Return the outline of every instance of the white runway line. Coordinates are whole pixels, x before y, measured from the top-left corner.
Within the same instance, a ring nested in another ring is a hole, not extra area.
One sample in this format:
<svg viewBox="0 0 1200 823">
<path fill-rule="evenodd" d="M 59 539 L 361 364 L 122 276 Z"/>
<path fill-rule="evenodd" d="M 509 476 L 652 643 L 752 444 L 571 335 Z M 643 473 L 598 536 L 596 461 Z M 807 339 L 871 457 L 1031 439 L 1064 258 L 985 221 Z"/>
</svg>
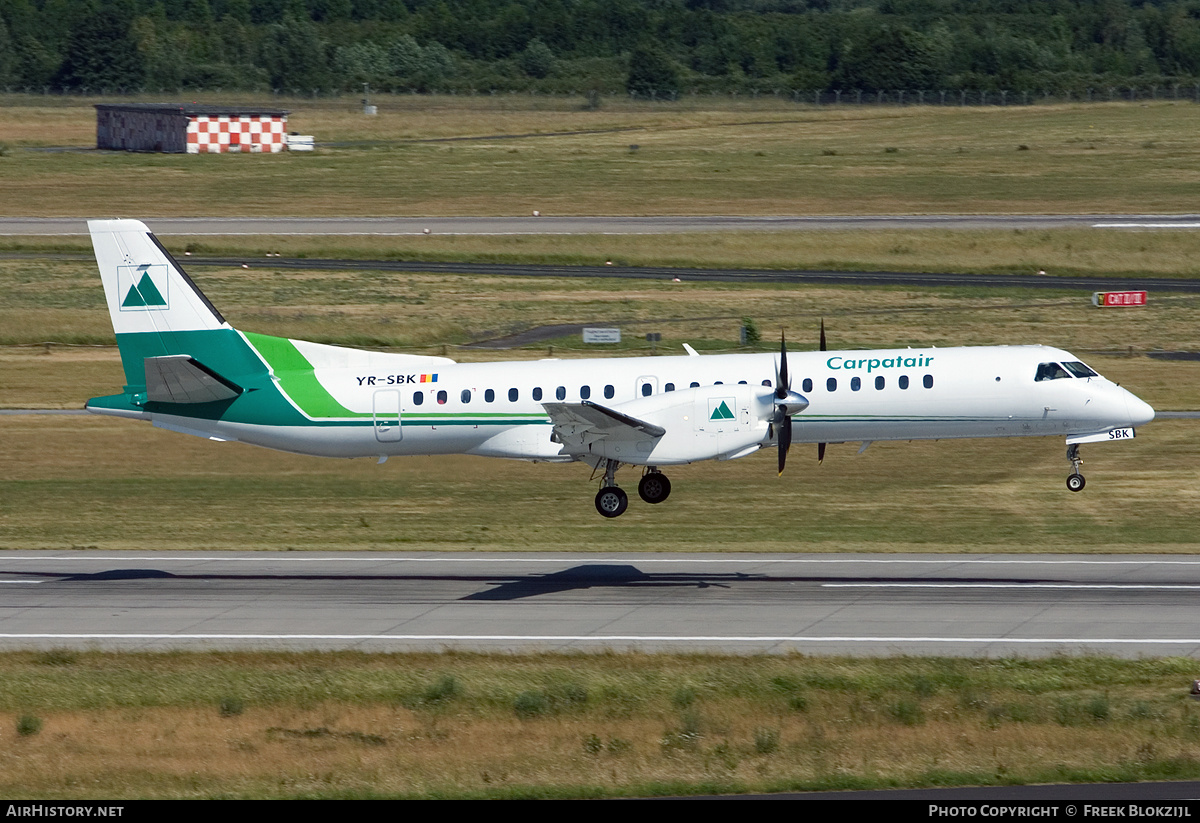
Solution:
<svg viewBox="0 0 1200 823">
<path fill-rule="evenodd" d="M 653 642 L 676 643 L 700 642 L 713 643 L 878 643 L 901 644 L 919 643 L 1016 644 L 1141 644 L 1200 645 L 1200 639 L 1174 638 L 1040 638 L 990 637 L 814 636 L 716 636 L 710 635 L 688 636 L 662 635 L 435 635 L 337 634 L 199 634 L 132 633 L 126 634 L 42 633 L 33 634 L 1 633 L 0 640 L 139 640 L 143 641 L 162 640 L 237 641 L 242 640 L 269 641 L 340 641 L 467 642 Z"/>
<path fill-rule="evenodd" d="M 823 583 L 820 587 L 831 588 L 904 588 L 927 589 L 971 589 L 975 588 L 998 589 L 1080 589 L 1131 590 L 1193 590 L 1200 589 L 1200 585 L 1184 584 L 1057 584 L 1035 583 L 963 583 L 883 582 L 869 583 L 848 582 L 844 583 Z"/>
<path fill-rule="evenodd" d="M 1147 223 L 1123 222 L 1121 223 L 1098 223 L 1092 224 L 1091 228 L 1139 228 L 1162 229 L 1191 229 L 1200 228 L 1200 223 L 1169 222 Z"/>
</svg>

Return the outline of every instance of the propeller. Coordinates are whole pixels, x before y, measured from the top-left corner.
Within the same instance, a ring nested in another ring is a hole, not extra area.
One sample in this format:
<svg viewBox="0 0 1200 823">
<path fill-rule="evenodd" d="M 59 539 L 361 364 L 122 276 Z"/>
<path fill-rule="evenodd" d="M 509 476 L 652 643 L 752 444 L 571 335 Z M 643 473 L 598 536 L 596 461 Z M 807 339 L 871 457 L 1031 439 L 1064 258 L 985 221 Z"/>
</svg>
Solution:
<svg viewBox="0 0 1200 823">
<path fill-rule="evenodd" d="M 780 476 L 785 468 L 787 455 L 790 448 L 792 438 L 791 419 L 793 415 L 802 411 L 809 405 L 808 400 L 798 393 L 791 391 L 791 382 L 787 364 L 787 354 L 785 336 L 781 331 L 780 361 L 777 367 L 774 396 L 775 410 L 772 421 L 776 427 L 778 442 L 778 469 Z"/>
<path fill-rule="evenodd" d="M 819 351 L 827 351 L 827 343 L 824 322 L 822 316 L 820 323 L 820 332 Z M 817 443 L 818 466 L 823 463 L 826 447 L 826 443 Z"/>
<path fill-rule="evenodd" d="M 790 448 L 792 436 L 791 423 L 791 415 L 786 413 L 786 406 L 776 402 L 776 416 L 780 425 L 778 429 L 778 472 L 781 477 L 784 470 L 787 454 Z M 787 366 L 787 356 L 784 332 L 781 331 L 780 363 L 777 370 L 776 379 L 775 397 L 777 401 L 783 401 L 787 399 L 791 386 Z"/>
</svg>

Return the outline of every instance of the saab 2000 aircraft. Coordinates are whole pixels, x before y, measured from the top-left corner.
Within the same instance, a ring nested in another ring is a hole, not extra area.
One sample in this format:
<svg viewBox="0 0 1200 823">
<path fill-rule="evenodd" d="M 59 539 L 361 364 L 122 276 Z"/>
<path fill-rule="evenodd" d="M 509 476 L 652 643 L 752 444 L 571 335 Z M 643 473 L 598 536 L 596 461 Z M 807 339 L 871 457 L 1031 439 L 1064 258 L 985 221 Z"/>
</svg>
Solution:
<svg viewBox="0 0 1200 823">
<path fill-rule="evenodd" d="M 1071 491 L 1083 490 L 1079 444 L 1133 438 L 1136 426 L 1153 420 L 1153 408 L 1061 349 L 1033 346 L 826 351 L 813 352 L 700 356 L 686 345 L 687 356 L 464 364 L 446 358 L 365 351 L 243 332 L 232 328 L 143 223 L 133 220 L 96 220 L 89 227 L 126 376 L 123 392 L 87 401 L 89 412 L 151 421 L 154 426 L 220 441 L 239 441 L 290 452 L 329 457 L 465 454 L 536 461 L 583 462 L 604 474 L 594 505 L 604 517 L 617 517 L 627 509 L 628 497 L 614 479 L 621 465 L 642 466 L 639 496 L 648 503 L 662 503 L 672 489 L 660 467 L 743 457 L 773 445 L 781 474 L 792 441 L 816 443 L 820 458 L 827 443 L 929 439 L 1064 435 L 1072 471 L 1066 482 Z"/>
</svg>

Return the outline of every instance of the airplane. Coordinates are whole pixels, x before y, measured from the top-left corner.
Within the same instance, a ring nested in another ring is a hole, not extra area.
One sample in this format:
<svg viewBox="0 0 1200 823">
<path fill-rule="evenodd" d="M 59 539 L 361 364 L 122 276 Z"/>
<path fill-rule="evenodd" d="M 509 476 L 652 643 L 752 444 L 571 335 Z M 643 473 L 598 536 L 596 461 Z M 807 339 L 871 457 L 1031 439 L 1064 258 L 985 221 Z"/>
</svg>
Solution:
<svg viewBox="0 0 1200 823">
<path fill-rule="evenodd" d="M 1061 349 L 1038 345 L 827 351 L 822 322 L 820 350 L 789 353 L 781 336 L 780 353 L 700 355 L 685 343 L 686 355 L 462 364 L 445 357 L 367 351 L 239 331 L 229 324 L 143 222 L 124 219 L 87 222 L 127 381 L 121 393 L 87 400 L 88 412 L 151 422 L 156 427 L 219 441 L 237 441 L 299 454 L 346 458 L 465 454 L 543 462 L 584 462 L 602 477 L 594 506 L 609 519 L 625 513 L 630 499 L 615 481 L 620 466 L 642 467 L 638 496 L 650 505 L 666 501 L 672 485 L 661 467 L 737 459 L 774 446 L 781 475 L 792 442 L 815 443 L 821 460 L 827 443 L 862 442 L 860 453 L 875 441 L 1065 435 L 1071 492 L 1082 491 L 1080 444 L 1126 440 L 1155 417 L 1152 407 Z"/>
</svg>

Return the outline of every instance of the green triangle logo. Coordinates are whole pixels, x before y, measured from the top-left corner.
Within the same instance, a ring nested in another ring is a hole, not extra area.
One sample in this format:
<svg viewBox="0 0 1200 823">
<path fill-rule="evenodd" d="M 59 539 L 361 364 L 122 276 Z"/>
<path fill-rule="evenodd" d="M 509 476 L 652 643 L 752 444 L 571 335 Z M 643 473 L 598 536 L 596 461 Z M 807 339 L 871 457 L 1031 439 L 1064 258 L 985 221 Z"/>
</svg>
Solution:
<svg viewBox="0 0 1200 823">
<path fill-rule="evenodd" d="M 729 408 L 724 400 L 713 412 L 709 420 L 730 420 L 734 419 L 734 415 Z"/>
<path fill-rule="evenodd" d="M 139 282 L 130 288 L 122 304 L 122 308 L 145 308 L 155 306 L 166 306 L 167 302 L 152 281 L 148 272 L 144 272 Z"/>
</svg>

